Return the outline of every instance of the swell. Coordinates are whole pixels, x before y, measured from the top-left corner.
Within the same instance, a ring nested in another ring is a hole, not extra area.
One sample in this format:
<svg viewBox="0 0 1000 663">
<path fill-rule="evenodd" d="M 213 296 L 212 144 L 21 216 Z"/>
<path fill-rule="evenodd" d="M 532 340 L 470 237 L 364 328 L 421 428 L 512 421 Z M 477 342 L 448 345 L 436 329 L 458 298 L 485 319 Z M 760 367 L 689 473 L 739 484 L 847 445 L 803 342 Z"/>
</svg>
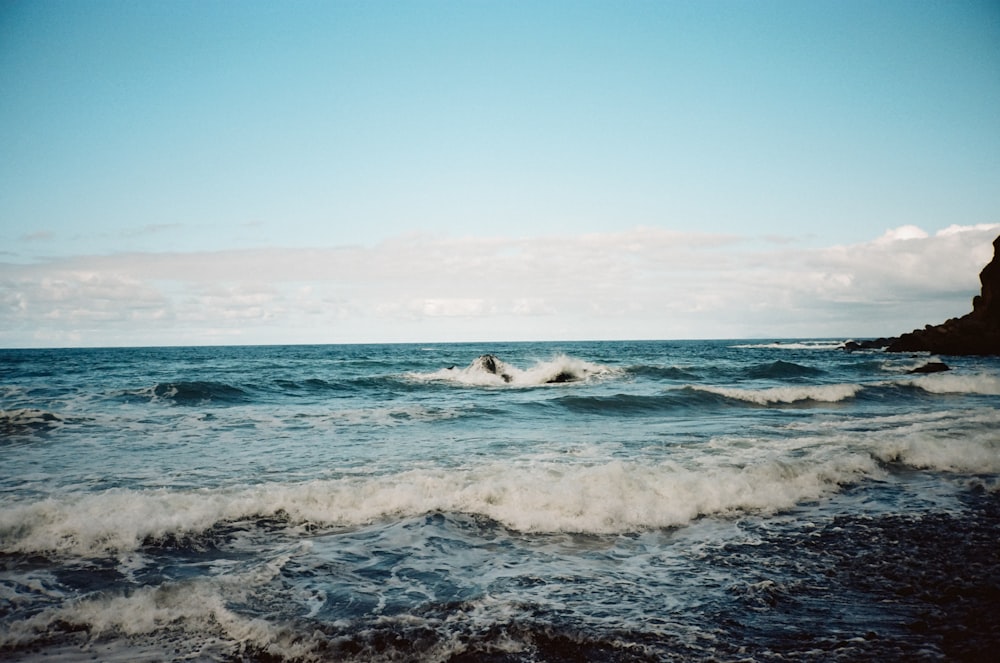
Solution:
<svg viewBox="0 0 1000 663">
<path fill-rule="evenodd" d="M 249 402 L 252 398 L 252 394 L 247 388 L 210 380 L 180 380 L 167 382 L 158 382 L 149 387 L 123 390 L 112 395 L 113 399 L 129 402 L 159 402 L 185 406 L 209 404 L 233 404 Z"/>
<path fill-rule="evenodd" d="M 574 412 L 612 416 L 629 414 L 710 411 L 732 407 L 775 407 L 825 405 L 847 401 L 858 395 L 865 388 L 856 384 L 834 384 L 760 388 L 728 387 L 716 387 L 704 385 L 692 385 L 666 390 L 656 395 L 638 395 L 622 393 L 609 396 L 584 396 L 568 395 L 552 400 L 555 404 Z"/>
<path fill-rule="evenodd" d="M 214 380 L 183 380 L 158 382 L 147 388 L 121 390 L 112 395 L 113 399 L 128 402 L 156 402 L 180 405 L 230 405 L 252 403 L 276 398 L 314 397 L 318 398 L 341 397 L 359 394 L 383 392 L 408 388 L 403 381 L 390 376 L 369 376 L 346 379 L 325 379 L 316 377 L 297 379 L 277 378 L 242 384 L 235 384 Z"/>
<path fill-rule="evenodd" d="M 681 388 L 667 390 L 655 395 L 647 395 L 620 393 L 606 396 L 588 396 L 568 395 L 552 399 L 550 403 L 575 413 L 611 416 L 620 416 L 687 411 L 707 410 L 726 406 L 726 399 L 708 392 L 698 390 L 690 386 Z"/>
<path fill-rule="evenodd" d="M 688 381 L 701 379 L 700 374 L 692 369 L 673 366 L 637 365 L 627 369 L 627 373 L 633 376 L 667 380 Z"/>
<path fill-rule="evenodd" d="M 773 362 L 759 365 L 751 367 L 746 370 L 746 376 L 752 379 L 772 379 L 805 378 L 819 376 L 826 372 L 816 368 L 782 360 Z"/>
</svg>

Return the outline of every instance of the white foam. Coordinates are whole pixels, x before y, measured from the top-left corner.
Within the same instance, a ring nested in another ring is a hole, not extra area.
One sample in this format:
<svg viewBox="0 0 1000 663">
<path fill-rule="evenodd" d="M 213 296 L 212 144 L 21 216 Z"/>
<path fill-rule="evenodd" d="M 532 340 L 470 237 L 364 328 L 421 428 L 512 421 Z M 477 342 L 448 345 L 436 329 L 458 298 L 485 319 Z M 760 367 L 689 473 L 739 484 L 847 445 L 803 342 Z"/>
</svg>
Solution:
<svg viewBox="0 0 1000 663">
<path fill-rule="evenodd" d="M 971 473 L 1000 473 L 1000 414 L 1000 410 L 980 409 L 955 413 L 951 417 L 939 419 L 914 419 L 910 424 L 894 426 L 878 433 L 873 444 L 873 453 L 881 460 L 902 463 L 910 467 L 948 472 Z"/>
<path fill-rule="evenodd" d="M 731 348 L 740 349 L 770 349 L 793 350 L 837 350 L 843 347 L 845 341 L 811 341 L 787 342 L 776 341 L 770 342 L 732 345 Z"/>
<path fill-rule="evenodd" d="M 839 483 L 879 471 L 871 456 L 853 453 L 827 458 L 765 460 L 741 467 L 713 465 L 684 467 L 678 464 L 612 461 L 574 464 L 557 461 L 491 463 L 474 467 L 417 469 L 391 475 L 319 480 L 298 484 L 267 484 L 224 490 L 111 490 L 99 493 L 65 495 L 36 502 L 7 505 L 0 513 L 0 550 L 7 552 L 49 552 L 80 555 L 122 554 L 140 548 L 146 539 L 195 537 L 218 523 L 286 514 L 292 524 L 324 527 L 361 525 L 389 517 L 408 517 L 434 511 L 482 514 L 520 531 L 612 533 L 683 525 L 702 515 L 784 509 L 834 490 Z"/>
<path fill-rule="evenodd" d="M 909 411 L 904 413 L 878 416 L 869 416 L 857 421 L 846 421 L 839 417 L 813 417 L 793 421 L 783 425 L 786 429 L 794 431 L 842 431 L 856 425 L 867 431 L 882 429 L 895 430 L 903 430 L 910 426 L 926 426 L 952 429 L 958 417 L 965 423 L 987 423 L 994 420 L 1000 421 L 1000 413 L 987 413 L 977 410 L 972 413 L 960 410 L 938 410 L 934 411 Z"/>
<path fill-rule="evenodd" d="M 234 646 L 251 645 L 278 656 L 296 659 L 310 658 L 313 644 L 297 635 L 261 619 L 245 617 L 229 609 L 228 603 L 239 599 L 274 576 L 286 558 L 279 559 L 245 573 L 219 578 L 205 578 L 138 588 L 126 594 L 99 594 L 93 597 L 65 603 L 38 613 L 27 619 L 7 624 L 6 632 L 0 633 L 0 646 L 17 647 L 32 643 L 45 634 L 57 623 L 82 626 L 87 630 L 87 641 L 94 642 L 106 634 L 116 638 L 122 635 L 128 636 L 133 655 L 144 644 L 153 651 L 182 647 L 198 658 L 231 652 Z M 177 631 L 190 634 L 195 637 L 178 638 Z M 115 649 L 112 642 L 102 654 L 112 653 Z M 119 652 L 122 660 L 131 660 L 127 652 Z"/>
<path fill-rule="evenodd" d="M 19 408 L 21 409 L 0 410 L 0 427 L 11 428 L 16 430 L 21 429 L 41 427 L 53 427 L 63 423 L 63 419 L 58 415 L 54 413 L 34 408 Z"/>
<path fill-rule="evenodd" d="M 522 369 L 497 359 L 496 373 L 486 370 L 479 361 L 475 360 L 464 368 L 452 367 L 428 373 L 408 373 L 407 378 L 420 381 L 443 381 L 467 386 L 510 387 L 532 387 L 550 384 L 556 381 L 582 381 L 601 376 L 613 375 L 620 372 L 615 368 L 601 365 L 565 355 L 559 355 L 549 360 L 537 362 L 528 368 Z"/>
<path fill-rule="evenodd" d="M 937 362 L 941 360 L 935 356 L 924 354 L 925 355 L 915 357 L 911 356 L 904 359 L 898 358 L 888 359 L 881 362 L 879 368 L 885 372 L 896 373 L 911 373 L 915 370 L 931 362 Z"/>
<path fill-rule="evenodd" d="M 0 398 L 9 399 L 14 399 L 22 396 L 28 392 L 25 387 L 17 385 L 0 385 Z"/>
<path fill-rule="evenodd" d="M 692 385 L 689 388 L 761 405 L 779 404 L 783 403 L 787 404 L 805 401 L 830 402 L 838 402 L 852 398 L 863 389 L 862 385 L 856 384 L 831 384 L 829 385 L 802 385 L 786 386 L 758 389 L 743 389 L 739 388 Z"/>
<path fill-rule="evenodd" d="M 897 439 L 885 442 L 876 453 L 881 460 L 900 462 L 910 467 L 951 472 L 976 473 L 1000 473 L 1000 443 L 995 436 L 984 434 L 973 438 L 953 439 L 939 439 L 923 437 L 917 437 L 909 439 Z"/>
<path fill-rule="evenodd" d="M 949 371 L 924 375 L 916 377 L 906 384 L 912 384 L 930 393 L 941 394 L 974 394 L 1000 396 L 1000 375 L 982 373 L 964 374 Z"/>
<path fill-rule="evenodd" d="M 67 596 L 59 583 L 50 570 L 32 569 L 24 572 L 16 572 L 8 570 L 0 571 L 0 603 L 13 608 L 18 608 L 36 603 L 41 596 L 51 600 L 64 600 Z"/>
<path fill-rule="evenodd" d="M 358 425 L 374 425 L 390 427 L 413 422 L 431 422 L 456 418 L 467 412 L 469 408 L 463 410 L 459 408 L 429 407 L 414 404 L 405 406 L 358 408 L 349 408 L 334 410 L 312 415 L 299 415 L 328 420 L 335 424 Z"/>
<path fill-rule="evenodd" d="M 430 463 L 400 473 L 350 475 L 298 483 L 268 483 L 207 489 L 169 488 L 69 492 L 42 499 L 3 497 L 0 501 L 0 552 L 81 555 L 116 555 L 127 566 L 128 553 L 142 549 L 145 540 L 196 538 L 219 523 L 286 515 L 291 527 L 306 525 L 319 527 L 358 526 L 389 518 L 408 517 L 434 511 L 482 514 L 520 531 L 622 532 L 683 525 L 700 516 L 784 509 L 835 491 L 841 483 L 880 476 L 885 462 L 949 473 L 1000 473 L 1000 411 L 990 407 L 921 411 L 858 420 L 834 416 L 818 416 L 790 424 L 793 435 L 756 440 L 752 437 L 718 438 L 693 445 L 675 445 L 669 462 L 648 459 L 612 460 L 604 446 L 580 446 L 571 454 L 541 448 L 519 460 L 468 460 L 466 466 L 440 467 Z M 756 403 L 793 402 L 807 398 L 835 400 L 851 397 L 858 385 L 786 386 L 765 390 L 706 389 Z M 938 378 L 958 377 L 958 388 L 969 389 L 968 376 L 935 375 L 914 377 L 913 382 L 946 387 Z"/>
<path fill-rule="evenodd" d="M 911 468 L 953 473 L 1000 473 L 1000 409 L 977 408 L 966 410 L 921 411 L 863 419 L 858 430 L 850 430 L 851 422 L 837 417 L 798 422 L 787 427 L 800 433 L 784 442 L 785 445 L 796 444 L 808 446 L 823 445 L 851 451 L 869 453 L 880 461 L 899 463 Z M 789 448 L 785 453 L 789 455 L 793 453 Z"/>
</svg>

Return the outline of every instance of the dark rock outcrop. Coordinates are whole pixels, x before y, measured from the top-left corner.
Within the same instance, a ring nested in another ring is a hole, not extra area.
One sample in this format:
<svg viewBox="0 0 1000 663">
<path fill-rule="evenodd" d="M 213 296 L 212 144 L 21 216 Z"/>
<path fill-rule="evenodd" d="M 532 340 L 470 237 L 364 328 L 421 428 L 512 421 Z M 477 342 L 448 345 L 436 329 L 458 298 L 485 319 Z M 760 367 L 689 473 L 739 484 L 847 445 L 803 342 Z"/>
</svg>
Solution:
<svg viewBox="0 0 1000 663">
<path fill-rule="evenodd" d="M 939 325 L 928 325 L 923 329 L 904 334 L 887 345 L 885 350 L 892 352 L 928 351 L 936 354 L 953 355 L 1000 355 L 1000 235 L 993 243 L 995 253 L 993 258 L 980 273 L 981 294 L 973 298 L 973 310 L 964 316 L 951 319 Z"/>
<path fill-rule="evenodd" d="M 502 378 L 504 382 L 509 383 L 513 377 L 506 372 L 506 366 L 503 361 L 494 355 L 490 354 L 483 354 L 473 361 L 473 366 L 477 366 L 486 372 L 496 375 Z"/>
<path fill-rule="evenodd" d="M 849 352 L 860 350 L 883 350 L 898 339 L 896 337 L 890 338 L 879 337 L 878 339 L 857 341 L 853 340 L 848 341 L 843 345 L 843 349 Z"/>
</svg>

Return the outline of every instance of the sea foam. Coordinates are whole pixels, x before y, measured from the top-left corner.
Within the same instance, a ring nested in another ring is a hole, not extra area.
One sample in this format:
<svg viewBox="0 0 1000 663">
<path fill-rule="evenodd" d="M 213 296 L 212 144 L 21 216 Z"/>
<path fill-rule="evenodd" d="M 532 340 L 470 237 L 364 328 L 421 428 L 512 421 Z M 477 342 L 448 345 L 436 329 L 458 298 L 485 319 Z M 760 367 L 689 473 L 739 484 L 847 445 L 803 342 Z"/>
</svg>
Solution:
<svg viewBox="0 0 1000 663">
<path fill-rule="evenodd" d="M 785 342 L 779 341 L 739 344 L 730 347 L 737 349 L 766 349 L 789 350 L 840 350 L 843 346 L 845 341 L 816 340 L 818 341 L 789 341 Z"/>
<path fill-rule="evenodd" d="M 838 402 L 853 398 L 864 388 L 859 384 L 831 384 L 829 385 L 800 385 L 753 389 L 693 385 L 688 388 L 722 396 L 726 398 L 744 401 L 760 405 L 787 404 L 806 401 L 827 402 Z"/>
<path fill-rule="evenodd" d="M 778 458 L 743 467 L 716 465 L 688 468 L 671 462 L 651 464 L 615 460 L 591 465 L 550 462 L 488 464 L 469 468 L 411 470 L 391 475 L 314 481 L 298 484 L 267 484 L 222 490 L 136 490 L 114 489 L 99 493 L 75 493 L 34 502 L 9 505 L 0 514 L 0 549 L 4 552 L 32 552 L 94 556 L 117 554 L 155 545 L 162 540 L 194 542 L 216 525 L 263 518 L 286 521 L 288 526 L 332 527 L 359 526 L 387 518 L 399 518 L 440 511 L 482 515 L 522 532 L 618 533 L 684 525 L 703 515 L 777 511 L 836 490 L 838 484 L 881 473 L 874 459 L 867 454 L 847 453 L 838 456 L 803 460 Z"/>
<path fill-rule="evenodd" d="M 309 654 L 314 647 L 309 641 L 264 620 L 242 615 L 230 608 L 230 602 L 240 599 L 246 588 L 258 586 L 277 574 L 285 557 L 226 578 L 201 578 L 139 588 L 126 594 L 102 593 L 82 600 L 64 603 L 44 610 L 26 619 L 11 623 L 5 633 L 0 633 L 0 647 L 16 647 L 32 643 L 55 628 L 85 629 L 87 640 L 94 641 L 104 634 L 127 635 L 132 645 L 122 650 L 112 646 L 97 649 L 103 659 L 129 661 L 142 657 L 144 645 L 155 655 L 148 660 L 160 660 L 164 651 L 173 651 L 175 655 L 187 653 L 183 658 L 222 657 L 235 646 L 250 646 L 282 658 L 320 660 Z"/>
<path fill-rule="evenodd" d="M 0 433 L 7 435 L 23 435 L 54 428 L 60 426 L 64 421 L 62 417 L 52 412 L 34 408 L 20 408 L 8 410 L 0 410 Z"/>
<path fill-rule="evenodd" d="M 596 377 L 618 374 L 619 369 L 590 362 L 562 354 L 549 360 L 539 361 L 527 368 L 522 369 L 495 358 L 496 372 L 487 370 L 478 359 L 473 361 L 466 367 L 452 367 L 426 373 L 409 373 L 405 376 L 410 380 L 448 382 L 464 386 L 511 387 L 534 387 L 558 383 L 585 381 Z"/>
<path fill-rule="evenodd" d="M 773 440 L 765 446 L 734 447 L 722 437 L 700 451 L 677 449 L 674 461 L 604 460 L 585 455 L 570 464 L 567 458 L 534 458 L 449 468 L 422 468 L 384 475 L 352 476 L 295 483 L 267 483 L 222 489 L 115 489 L 57 495 L 41 500 L 6 501 L 0 513 L 0 551 L 85 556 L 120 555 L 165 541 L 203 546 L 208 535 L 211 546 L 226 538 L 226 524 L 267 520 L 268 526 L 320 528 L 358 527 L 383 520 L 410 517 L 430 512 L 463 513 L 486 516 L 518 532 L 622 533 L 685 525 L 702 516 L 776 512 L 838 491 L 842 485 L 884 477 L 884 462 L 944 472 L 975 473 L 1000 471 L 1000 442 L 990 424 L 1000 414 L 990 413 L 970 422 L 971 430 L 952 430 L 953 417 L 893 417 L 871 430 L 827 430 L 817 421 L 812 435 L 804 430 L 780 444 Z"/>
<path fill-rule="evenodd" d="M 962 374 L 947 372 L 918 376 L 908 383 L 916 386 L 930 393 L 939 394 L 976 394 L 994 396 L 1000 395 L 1000 376 L 978 373 Z"/>
</svg>

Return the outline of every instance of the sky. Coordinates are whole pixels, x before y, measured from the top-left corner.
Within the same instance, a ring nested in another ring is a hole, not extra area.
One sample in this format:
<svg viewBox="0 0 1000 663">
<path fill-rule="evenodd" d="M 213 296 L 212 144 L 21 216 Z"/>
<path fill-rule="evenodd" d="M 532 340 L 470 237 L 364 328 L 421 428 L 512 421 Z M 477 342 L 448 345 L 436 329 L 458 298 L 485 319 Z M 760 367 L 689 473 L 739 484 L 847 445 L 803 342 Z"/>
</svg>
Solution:
<svg viewBox="0 0 1000 663">
<path fill-rule="evenodd" d="M 0 347 L 617 339 L 860 337 L 891 335 L 967 313 L 1000 228 L 1000 2 L 856 1 L 485 1 L 341 2 L 0 0 Z"/>
</svg>

